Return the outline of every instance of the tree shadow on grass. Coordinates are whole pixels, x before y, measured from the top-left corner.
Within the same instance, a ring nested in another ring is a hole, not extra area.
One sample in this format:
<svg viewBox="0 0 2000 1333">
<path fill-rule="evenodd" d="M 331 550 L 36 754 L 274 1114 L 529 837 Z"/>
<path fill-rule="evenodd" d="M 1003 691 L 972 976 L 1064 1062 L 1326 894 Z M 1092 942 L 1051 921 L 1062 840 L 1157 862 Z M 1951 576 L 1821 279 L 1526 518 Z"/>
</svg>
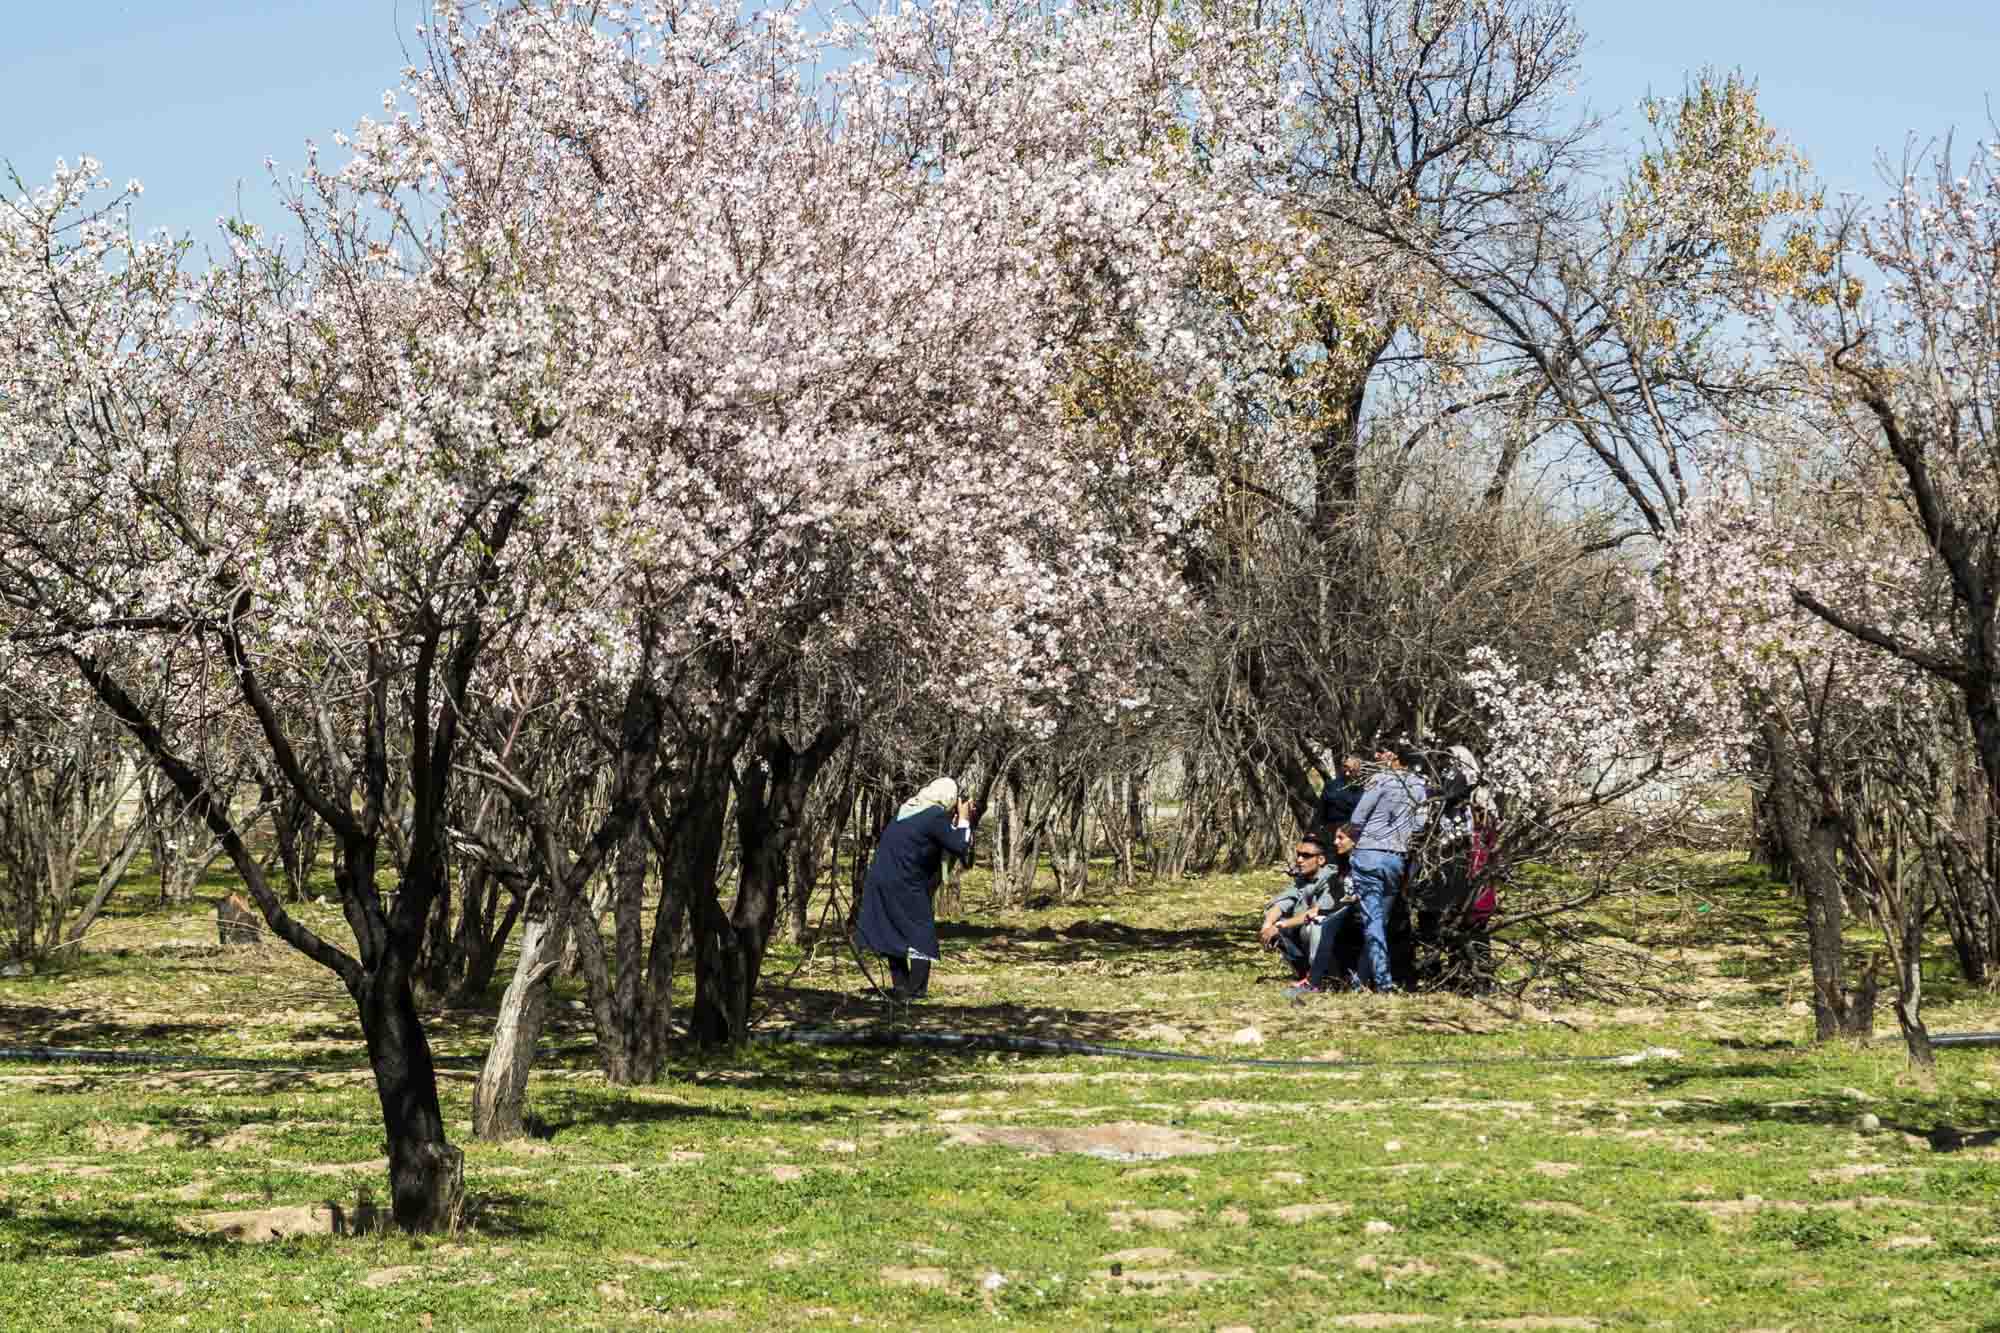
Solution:
<svg viewBox="0 0 2000 1333">
<path fill-rule="evenodd" d="M 1691 1099 L 1656 1109 L 1659 1116 L 1669 1122 L 1690 1125 L 1712 1124 L 1741 1126 L 1788 1125 L 1852 1132 L 1861 1128 L 1861 1116 L 1872 1115 L 1876 1123 L 1864 1133 L 1908 1135 L 1926 1141 L 1934 1152 L 1950 1153 L 2000 1144 L 2000 1101 L 1990 1100 L 1948 1119 L 1922 1107 L 1885 1105 L 1877 1112 L 1847 1096 L 1835 1094 L 1776 1100 L 1740 1096 Z M 1690 1078 L 1805 1077 L 1801 1066 L 1775 1062 L 1768 1066 L 1747 1066 L 1689 1071 L 1688 1076 L 1676 1079 L 1671 1071 L 1648 1080 L 1655 1089 L 1677 1086 Z"/>
<path fill-rule="evenodd" d="M 96 1010 L 0 1004 L 0 1046 L 86 1046 L 100 1049 L 214 1036 L 217 1030 L 212 1024 L 128 1020 Z"/>
<path fill-rule="evenodd" d="M 549 1217 L 552 1210 L 546 1202 L 523 1194 L 483 1188 L 467 1191 L 461 1224 L 467 1231 L 492 1239 L 527 1239 L 544 1235 L 552 1229 Z"/>
<path fill-rule="evenodd" d="M 892 1004 L 873 994 L 857 974 L 858 993 L 797 986 L 766 986 L 759 991 L 764 1007 L 754 1026 L 761 1031 L 787 1027 L 890 1030 L 918 1033 L 959 1033 L 975 1036 L 1029 1037 L 1106 1044 L 1146 1044 L 1135 1032 L 1157 1019 L 1143 1012 L 1110 1011 L 1005 1002 L 964 1003 L 934 980 L 930 998 L 915 1005 Z"/>
<path fill-rule="evenodd" d="M 1241 921 L 1230 921 L 1212 926 L 1173 928 L 1134 926 L 1112 921 L 1079 919 L 1066 926 L 1041 925 L 1036 927 L 943 922 L 937 927 L 940 940 L 966 943 L 976 948 L 981 965 L 1062 964 L 1086 960 L 1159 963 L 1163 959 L 1193 955 L 1198 962 L 1218 965 L 1236 961 L 1255 939 L 1255 923 L 1248 915 Z"/>
<path fill-rule="evenodd" d="M 26 1212 L 0 1201 L 0 1237 L 12 1233 L 39 1257 L 58 1255 L 87 1258 L 139 1249 L 156 1258 L 183 1260 L 202 1254 L 213 1254 L 230 1243 L 219 1236 L 193 1234 L 166 1222 L 114 1211 L 84 1212 L 56 1211 Z"/>
<path fill-rule="evenodd" d="M 531 1138 L 558 1139 L 566 1132 L 580 1127 L 649 1124 L 684 1124 L 719 1121 L 735 1123 L 794 1118 L 784 1113 L 754 1112 L 748 1108 L 728 1108 L 628 1096 L 623 1088 L 607 1087 L 603 1089 L 550 1089 L 534 1095 L 535 1113 L 528 1119 Z M 824 1118 L 817 1115 L 798 1119 Z"/>
<path fill-rule="evenodd" d="M 1651 1090 L 1661 1092 L 1682 1087 L 1690 1083 L 1726 1080 L 1763 1079 L 1799 1080 L 1807 1077 L 1806 1067 L 1796 1060 L 1770 1060 L 1766 1061 L 1744 1061 L 1727 1064 L 1694 1064 L 1668 1065 L 1649 1074 L 1645 1081 Z"/>
</svg>

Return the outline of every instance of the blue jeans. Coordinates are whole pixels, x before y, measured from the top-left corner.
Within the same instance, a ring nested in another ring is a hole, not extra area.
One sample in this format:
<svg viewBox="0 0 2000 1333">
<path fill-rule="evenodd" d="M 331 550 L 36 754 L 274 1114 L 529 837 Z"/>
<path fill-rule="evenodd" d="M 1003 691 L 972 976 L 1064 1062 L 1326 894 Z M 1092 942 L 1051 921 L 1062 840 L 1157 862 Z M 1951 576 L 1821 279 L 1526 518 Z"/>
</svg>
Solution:
<svg viewBox="0 0 2000 1333">
<path fill-rule="evenodd" d="M 1322 919 L 1320 923 L 1320 935 L 1310 961 L 1308 979 L 1315 989 L 1323 988 L 1332 969 L 1340 938 L 1356 910 L 1355 904 L 1345 904 Z"/>
<path fill-rule="evenodd" d="M 1387 925 L 1390 914 L 1396 907 L 1405 869 L 1404 856 L 1380 850 L 1355 850 L 1350 859 L 1352 889 L 1359 900 L 1364 944 L 1361 961 L 1364 969 L 1363 980 L 1378 992 L 1394 992 L 1394 986 L 1387 939 Z"/>
</svg>

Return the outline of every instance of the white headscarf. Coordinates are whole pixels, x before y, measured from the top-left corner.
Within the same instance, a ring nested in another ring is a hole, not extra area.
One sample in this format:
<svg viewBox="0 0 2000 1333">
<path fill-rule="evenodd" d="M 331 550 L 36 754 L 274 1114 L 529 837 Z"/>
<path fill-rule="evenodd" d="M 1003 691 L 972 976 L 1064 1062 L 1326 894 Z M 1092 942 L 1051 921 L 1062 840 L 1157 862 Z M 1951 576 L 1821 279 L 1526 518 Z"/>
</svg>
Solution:
<svg viewBox="0 0 2000 1333">
<path fill-rule="evenodd" d="M 1470 796 L 1470 804 L 1473 809 L 1489 817 L 1497 817 L 1497 806 L 1490 788 L 1483 782 L 1481 766 L 1470 750 L 1462 745 L 1453 745 L 1449 751 L 1460 766 L 1464 776 L 1473 786 Z"/>
<path fill-rule="evenodd" d="M 959 790 L 956 781 L 949 777 L 941 777 L 932 781 L 899 808 L 896 818 L 900 820 L 913 816 L 933 806 L 949 810 L 958 798 Z"/>
</svg>

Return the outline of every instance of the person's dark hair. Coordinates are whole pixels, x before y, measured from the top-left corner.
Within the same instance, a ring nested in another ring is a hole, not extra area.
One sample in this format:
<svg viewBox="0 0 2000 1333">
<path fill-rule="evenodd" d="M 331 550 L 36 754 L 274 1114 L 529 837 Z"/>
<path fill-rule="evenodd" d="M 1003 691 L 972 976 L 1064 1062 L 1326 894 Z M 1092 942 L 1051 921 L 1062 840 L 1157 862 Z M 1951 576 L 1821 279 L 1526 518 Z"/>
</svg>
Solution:
<svg viewBox="0 0 2000 1333">
<path fill-rule="evenodd" d="M 1330 854 L 1330 840 L 1316 831 L 1309 831 L 1300 834 L 1297 844 L 1313 846 L 1322 858 L 1328 858 Z"/>
<path fill-rule="evenodd" d="M 1344 836 L 1351 842 L 1358 844 L 1362 831 L 1352 822 L 1339 825 L 1332 833 L 1336 836 Z"/>
</svg>

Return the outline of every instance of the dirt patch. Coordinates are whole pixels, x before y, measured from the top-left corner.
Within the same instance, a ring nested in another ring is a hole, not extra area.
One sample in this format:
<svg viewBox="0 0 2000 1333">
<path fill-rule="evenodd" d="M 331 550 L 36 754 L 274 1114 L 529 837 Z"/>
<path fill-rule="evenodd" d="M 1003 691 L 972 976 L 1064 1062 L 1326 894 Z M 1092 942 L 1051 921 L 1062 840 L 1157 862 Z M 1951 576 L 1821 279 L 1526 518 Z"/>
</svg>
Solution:
<svg viewBox="0 0 2000 1333">
<path fill-rule="evenodd" d="M 81 1164 L 65 1159 L 50 1159 L 40 1162 L 22 1162 L 0 1169 L 0 1174 L 21 1176 L 57 1175 L 76 1178 L 100 1178 L 113 1174 L 112 1168 L 100 1165 Z"/>
<path fill-rule="evenodd" d="M 780 1183 L 790 1183 L 802 1180 L 806 1174 L 803 1168 L 794 1165 L 784 1164 L 774 1164 L 768 1167 L 768 1172 L 773 1180 Z"/>
<path fill-rule="evenodd" d="M 1100 1262 L 1126 1264 L 1159 1264 L 1169 1262 L 1178 1257 L 1176 1251 L 1162 1247 L 1138 1247 L 1115 1252 L 1100 1257 Z"/>
<path fill-rule="evenodd" d="M 133 1152 L 151 1147 L 170 1148 L 181 1146 L 179 1136 L 170 1132 L 158 1130 L 146 1125 L 120 1124 L 98 1122 L 90 1125 L 87 1132 L 92 1146 L 101 1152 Z"/>
<path fill-rule="evenodd" d="M 1479 1321 L 1474 1321 L 1481 1327 L 1508 1330 L 1593 1330 L 1599 1327 L 1598 1321 L 1582 1316 L 1522 1316 L 1513 1318 Z"/>
<path fill-rule="evenodd" d="M 1171 1209 L 1142 1209 L 1127 1211 L 1112 1211 L 1107 1215 L 1110 1228 L 1115 1232 L 1127 1232 L 1139 1227 L 1161 1230 L 1179 1230 L 1185 1227 L 1190 1219 L 1188 1215 Z"/>
<path fill-rule="evenodd" d="M 1531 1168 L 1538 1173 L 1553 1178 L 1561 1179 L 1584 1169 L 1576 1163 L 1556 1162 L 1535 1162 Z"/>
<path fill-rule="evenodd" d="M 272 1169 L 312 1176 L 328 1176 L 360 1173 L 385 1174 L 389 1166 L 386 1157 L 371 1160 L 336 1164 L 273 1160 L 268 1164 Z M 522 1168 L 488 1167 L 481 1170 L 489 1174 L 530 1174 Z"/>
<path fill-rule="evenodd" d="M 185 1282 L 165 1274 L 148 1274 L 142 1281 L 156 1293 L 178 1297 L 186 1294 L 187 1286 Z"/>
<path fill-rule="evenodd" d="M 1195 1269 L 1125 1269 L 1115 1276 L 1107 1268 L 1094 1274 L 1099 1279 L 1121 1284 L 1131 1288 L 1163 1288 L 1186 1287 L 1197 1288 L 1235 1275 Z"/>
<path fill-rule="evenodd" d="M 942 1289 L 948 1287 L 952 1281 L 945 1270 L 933 1267 L 915 1267 L 885 1266 L 878 1271 L 878 1275 L 883 1281 L 896 1285 L 913 1286 L 928 1289 Z"/>
<path fill-rule="evenodd" d="M 247 1124 L 210 1143 L 210 1148 L 225 1152 L 238 1152 L 260 1148 L 270 1132 L 270 1127 L 258 1124 Z"/>
<path fill-rule="evenodd" d="M 1361 1328 L 1381 1328 L 1404 1327 L 1440 1322 L 1439 1317 L 1421 1314 L 1401 1313 L 1353 1313 L 1333 1317 L 1325 1322 L 1336 1327 Z"/>
<path fill-rule="evenodd" d="M 1345 1216 L 1352 1208 L 1346 1202 L 1319 1202 L 1295 1204 L 1272 1210 L 1272 1214 L 1278 1221 L 1290 1225 L 1298 1225 L 1322 1218 Z"/>
<path fill-rule="evenodd" d="M 1100 1125 L 1071 1128 L 1006 1127 L 959 1124 L 952 1129 L 944 1146 L 1001 1146 L 1034 1153 L 1075 1153 L 1119 1161 L 1131 1161 L 1211 1154 L 1222 1149 L 1223 1143 L 1206 1135 L 1154 1125 L 1131 1122 L 1116 1122 Z"/>
<path fill-rule="evenodd" d="M 423 1271 L 420 1266 L 405 1265 L 382 1268 L 369 1272 L 362 1280 L 361 1285 L 370 1289 L 381 1289 L 420 1276 Z"/>
<path fill-rule="evenodd" d="M 257 1210 L 211 1212 L 180 1219 L 179 1226 L 193 1234 L 205 1234 L 232 1241 L 261 1242 L 296 1236 L 356 1234 L 376 1229 L 377 1219 L 372 1215 L 358 1218 L 354 1213 L 335 1204 L 319 1203 Z"/>
<path fill-rule="evenodd" d="M 1839 1167 L 1812 1171 L 1809 1178 L 1816 1182 L 1844 1182 L 1881 1174 L 1923 1173 L 1930 1168 L 1885 1164 L 1850 1164 Z"/>
</svg>

